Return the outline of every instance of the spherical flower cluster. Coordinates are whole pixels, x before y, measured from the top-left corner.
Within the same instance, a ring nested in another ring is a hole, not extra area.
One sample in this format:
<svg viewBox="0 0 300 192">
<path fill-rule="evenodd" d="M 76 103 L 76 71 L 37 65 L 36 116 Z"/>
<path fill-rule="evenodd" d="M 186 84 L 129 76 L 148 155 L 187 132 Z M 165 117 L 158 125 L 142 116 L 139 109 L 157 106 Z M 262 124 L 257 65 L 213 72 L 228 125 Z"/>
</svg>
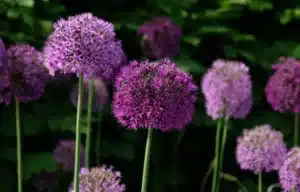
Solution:
<svg viewBox="0 0 300 192">
<path fill-rule="evenodd" d="M 298 147 L 294 147 L 289 151 L 285 157 L 283 164 L 279 170 L 279 178 L 281 186 L 286 192 L 291 191 L 292 191 L 293 188 L 295 192 L 300 192 L 300 148 Z"/>
<path fill-rule="evenodd" d="M 300 61 L 293 58 L 280 58 L 281 63 L 274 65 L 273 68 L 276 72 L 270 77 L 265 89 L 267 101 L 271 104 L 273 109 L 280 112 L 292 111 L 293 112 L 300 112 Z"/>
<path fill-rule="evenodd" d="M 204 76 L 202 80 L 202 91 L 204 95 L 205 99 L 206 109 L 208 115 L 212 117 L 214 120 L 225 116 L 235 118 L 245 118 L 251 110 L 252 102 L 252 85 L 248 67 L 244 63 L 240 62 L 232 61 L 220 60 L 216 60 L 208 71 Z"/>
<path fill-rule="evenodd" d="M 157 59 L 164 57 L 172 57 L 178 54 L 180 50 L 180 39 L 182 36 L 182 32 L 179 26 L 173 22 L 170 18 L 164 17 L 156 17 L 151 20 L 144 23 L 138 30 L 138 34 L 143 36 L 142 44 L 142 48 L 144 55 L 152 58 Z"/>
<path fill-rule="evenodd" d="M 75 141 L 71 140 L 61 140 L 57 145 L 53 153 L 53 157 L 59 166 L 65 171 L 73 171 L 74 167 L 75 157 Z M 80 163 L 82 168 L 85 164 L 85 150 L 83 146 L 80 147 L 81 157 Z"/>
<path fill-rule="evenodd" d="M 103 167 L 97 167 L 89 169 L 85 168 L 81 168 L 79 178 L 79 192 L 124 192 L 126 188 L 124 184 L 121 183 L 121 173 L 116 171 L 115 170 L 114 172 L 112 167 L 109 168 L 105 166 L 101 166 Z M 71 185 L 69 189 L 69 192 L 73 192 L 73 185 Z"/>
<path fill-rule="evenodd" d="M 197 87 L 194 83 L 191 76 L 181 71 L 168 59 L 164 59 L 154 62 L 150 62 L 146 60 L 140 62 L 132 61 L 129 66 L 123 68 L 116 79 L 115 86 L 115 92 L 113 98 L 113 113 L 122 125 L 127 126 L 132 129 L 143 128 L 152 128 L 159 129 L 163 131 L 168 131 L 172 129 L 182 129 L 185 125 L 191 121 L 194 110 L 194 104 L 197 98 Z"/>
<path fill-rule="evenodd" d="M 94 79 L 93 94 L 93 98 L 92 111 L 95 112 L 101 112 L 105 104 L 107 103 L 108 99 L 108 91 L 106 86 L 104 82 L 100 79 Z M 84 81 L 83 88 L 83 98 L 82 107 L 85 111 L 87 109 L 88 105 L 88 97 L 89 85 L 89 81 Z M 77 107 L 78 89 L 78 83 L 73 89 L 71 93 L 71 101 L 74 106 Z"/>
<path fill-rule="evenodd" d="M 9 104 L 12 99 L 12 95 L 19 99 L 18 100 L 22 102 L 26 102 L 36 100 L 41 97 L 44 92 L 45 87 L 46 83 L 49 78 L 49 74 L 47 69 L 43 65 L 41 53 L 31 46 L 26 44 L 21 44 L 12 46 L 6 51 L 7 61 L 7 66 L 2 72 L 1 76 L 0 101 Z"/>
<path fill-rule="evenodd" d="M 253 171 L 255 173 L 268 172 L 278 170 L 282 164 L 285 156 L 287 152 L 287 149 L 283 139 L 282 133 L 273 129 L 272 129 L 270 125 L 262 125 L 250 130 L 244 130 L 243 136 L 238 137 L 237 141 L 236 154 L 236 159 L 241 169 Z"/>
<path fill-rule="evenodd" d="M 73 73 L 78 75 L 82 74 L 87 78 L 94 76 L 96 72 L 104 79 L 112 79 L 116 68 L 121 64 L 124 58 L 124 53 L 122 49 L 121 42 L 115 40 L 116 36 L 113 25 L 110 23 L 96 17 L 89 13 L 86 13 L 74 16 L 65 19 L 59 19 L 53 26 L 54 30 L 46 42 L 43 52 L 44 54 L 45 64 L 48 68 L 51 74 L 54 75 L 57 70 L 64 74 Z"/>
</svg>

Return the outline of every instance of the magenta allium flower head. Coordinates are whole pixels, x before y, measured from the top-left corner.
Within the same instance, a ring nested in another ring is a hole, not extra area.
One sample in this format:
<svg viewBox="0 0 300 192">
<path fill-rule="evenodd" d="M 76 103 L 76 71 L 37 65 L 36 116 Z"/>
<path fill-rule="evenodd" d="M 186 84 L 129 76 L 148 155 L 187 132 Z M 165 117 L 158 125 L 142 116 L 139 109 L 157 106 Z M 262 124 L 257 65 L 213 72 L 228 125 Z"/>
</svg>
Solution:
<svg viewBox="0 0 300 192">
<path fill-rule="evenodd" d="M 5 45 L 0 37 L 0 68 L 1 68 L 5 65 L 7 64 L 6 50 Z"/>
<path fill-rule="evenodd" d="M 144 23 L 138 30 L 138 34 L 143 36 L 142 44 L 142 48 L 144 55 L 155 59 L 159 59 L 163 57 L 172 57 L 178 54 L 180 50 L 180 40 L 182 36 L 182 32 L 179 26 L 173 22 L 170 18 L 166 17 L 156 17 L 151 20 Z"/>
<path fill-rule="evenodd" d="M 109 167 L 103 166 L 101 167 L 97 167 L 89 169 L 85 168 L 81 168 L 79 178 L 79 192 L 124 192 L 126 188 L 124 184 L 121 183 L 121 173 L 113 170 L 113 167 Z M 69 189 L 69 192 L 73 192 L 73 185 L 71 185 Z"/>
<path fill-rule="evenodd" d="M 78 75 L 82 74 L 87 78 L 92 77 L 96 72 L 106 79 L 110 79 L 114 78 L 114 71 L 122 62 L 124 55 L 120 41 L 116 41 L 115 38 L 114 25 L 96 17 L 89 13 L 85 13 L 79 15 L 73 16 L 66 19 L 59 19 L 53 26 L 54 30 L 45 43 L 44 51 L 45 64 L 48 68 L 51 74 L 54 75 L 55 71 L 60 71 L 65 74 L 70 73 L 74 73 Z"/>
<path fill-rule="evenodd" d="M 41 53 L 37 51 L 34 47 L 26 44 L 18 44 L 10 47 L 7 51 L 7 56 L 8 66 L 5 77 L 8 82 L 4 83 L 6 87 L 6 99 L 2 100 L 2 102 L 9 103 L 12 98 L 11 96 L 15 96 L 22 102 L 26 102 L 39 99 L 43 94 L 46 83 L 49 78 L 48 70 L 44 67 L 42 58 Z M 7 96 L 10 95 L 10 97 Z"/>
<path fill-rule="evenodd" d="M 53 153 L 53 156 L 58 165 L 65 171 L 73 171 L 74 167 L 75 153 L 75 141 L 71 140 L 61 140 L 57 145 Z M 81 155 L 81 162 L 80 160 L 81 167 L 84 166 L 85 162 L 85 150 L 83 146 L 82 145 L 80 149 Z"/>
<path fill-rule="evenodd" d="M 132 129 L 143 128 L 152 128 L 159 129 L 163 131 L 168 131 L 172 129 L 182 129 L 185 125 L 191 121 L 194 110 L 194 104 L 197 98 L 197 87 L 194 83 L 191 76 L 181 71 L 168 59 L 164 59 L 154 62 L 150 62 L 147 60 L 139 62 L 135 61 L 132 61 L 129 66 L 124 67 L 118 75 L 115 84 L 115 92 L 113 98 L 113 113 L 122 125 L 127 126 Z"/>
<path fill-rule="evenodd" d="M 235 118 L 245 118 L 251 110 L 252 102 L 252 85 L 248 67 L 242 62 L 221 60 L 215 60 L 212 66 L 207 72 L 204 76 L 202 80 L 202 91 L 204 95 L 206 104 L 206 111 L 208 115 L 212 117 L 214 120 L 225 116 Z"/>
<path fill-rule="evenodd" d="M 282 164 L 285 156 L 287 152 L 286 146 L 283 140 L 283 136 L 281 132 L 272 129 L 270 125 L 261 125 L 257 126 L 250 130 L 245 129 L 243 135 L 243 136 L 238 137 L 237 141 L 236 154 L 236 160 L 242 170 L 248 170 L 252 171 L 257 174 L 263 172 L 268 172 L 278 170 Z"/>
<path fill-rule="evenodd" d="M 276 72 L 270 77 L 267 85 L 265 89 L 267 101 L 271 104 L 273 109 L 280 112 L 292 111 L 293 112 L 300 112 L 300 61 L 293 58 L 280 58 L 281 63 L 277 64 L 272 67 Z"/>
<path fill-rule="evenodd" d="M 94 84 L 93 88 L 94 92 L 93 102 L 93 106 L 92 108 L 93 112 L 101 112 L 105 104 L 107 103 L 108 99 L 108 91 L 106 86 L 104 82 L 100 79 L 94 79 Z M 89 82 L 90 81 L 86 80 L 83 85 L 83 100 L 82 107 L 85 111 L 87 109 L 88 105 L 88 96 L 89 86 Z M 71 101 L 74 106 L 77 107 L 78 89 L 78 83 L 73 89 L 71 93 Z"/>
<path fill-rule="evenodd" d="M 284 190 L 285 192 L 292 191 L 293 188 L 295 191 L 296 192 L 300 192 L 300 148 L 298 147 L 294 147 L 289 151 L 285 157 L 285 159 L 282 166 L 280 167 L 279 172 L 279 178 L 281 186 Z"/>
</svg>

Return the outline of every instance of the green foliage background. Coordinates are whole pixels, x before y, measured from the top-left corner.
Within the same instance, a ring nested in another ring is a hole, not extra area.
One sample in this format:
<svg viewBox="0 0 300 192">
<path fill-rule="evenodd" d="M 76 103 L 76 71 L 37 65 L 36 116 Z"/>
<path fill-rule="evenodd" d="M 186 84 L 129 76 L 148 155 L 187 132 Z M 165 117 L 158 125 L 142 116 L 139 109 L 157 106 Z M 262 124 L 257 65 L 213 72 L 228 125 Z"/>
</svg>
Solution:
<svg viewBox="0 0 300 192">
<path fill-rule="evenodd" d="M 291 146 L 293 121 L 293 116 L 289 114 L 281 114 L 272 111 L 269 105 L 265 102 L 264 89 L 268 76 L 272 73 L 271 66 L 281 56 L 287 56 L 300 57 L 300 38 L 299 34 L 300 4 L 295 0 L 286 1 L 256 0 L 220 0 L 216 1 L 184 0 L 149 0 L 145 1 L 131 0 L 105 0 L 101 1 L 91 0 L 0 0 L 0 36 L 8 44 L 28 42 L 40 49 L 51 30 L 52 23 L 59 18 L 83 12 L 91 12 L 114 23 L 118 36 L 123 42 L 126 51 L 130 59 L 136 59 L 142 57 L 139 47 L 139 38 L 136 34 L 136 28 L 146 20 L 154 16 L 161 15 L 169 16 L 182 27 L 184 34 L 180 56 L 173 58 L 181 68 L 193 74 L 195 81 L 199 83 L 204 72 L 216 58 L 237 59 L 245 61 L 250 67 L 254 85 L 254 104 L 252 112 L 247 119 L 231 121 L 229 137 L 225 158 L 224 171 L 236 176 L 248 187 L 249 191 L 256 191 L 256 177 L 250 173 L 241 172 L 235 163 L 234 152 L 236 137 L 241 134 L 243 128 L 250 128 L 256 125 L 267 123 L 282 131 L 289 146 Z M 158 192 L 179 191 L 193 191 L 200 188 L 200 183 L 213 157 L 215 124 L 205 113 L 203 99 L 200 93 L 193 122 L 187 127 L 184 133 L 175 132 L 165 133 L 156 132 L 152 152 L 150 174 L 150 191 Z M 73 80 L 68 84 L 58 86 L 54 85 L 48 86 L 45 96 L 36 102 L 21 105 L 22 112 L 21 117 L 23 133 L 24 167 L 24 177 L 27 191 L 35 191 L 32 187 L 34 177 L 42 171 L 57 172 L 57 167 L 52 159 L 51 152 L 60 138 L 74 138 L 75 109 L 70 103 L 69 94 Z M 114 166 L 122 171 L 128 191 L 138 191 L 140 184 L 145 136 L 145 132 L 141 130 L 136 132 L 128 131 L 119 125 L 112 116 L 109 105 L 102 115 L 102 133 L 101 154 L 102 162 Z M 3 142 L 0 146 L 0 165 L 1 169 L 0 190 L 4 192 L 16 191 L 15 186 L 15 139 L 14 106 L 0 106 L 0 138 Z M 277 173 L 271 173 L 264 176 L 264 186 L 277 182 Z M 236 184 L 228 181 L 222 181 L 222 190 L 238 191 Z M 94 130 L 95 136 L 99 127 L 97 121 L 100 114 L 94 114 Z M 65 179 L 66 187 L 71 179 Z M 83 130 L 85 125 L 83 116 Z M 95 154 L 96 146 L 93 147 Z"/>
</svg>

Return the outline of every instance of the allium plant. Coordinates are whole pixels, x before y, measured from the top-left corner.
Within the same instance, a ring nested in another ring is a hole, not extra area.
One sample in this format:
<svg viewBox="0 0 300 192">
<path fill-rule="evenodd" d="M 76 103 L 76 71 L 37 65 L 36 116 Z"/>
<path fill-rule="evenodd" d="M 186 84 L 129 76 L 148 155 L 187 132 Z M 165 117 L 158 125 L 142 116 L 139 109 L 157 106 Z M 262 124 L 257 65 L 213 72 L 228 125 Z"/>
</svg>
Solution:
<svg viewBox="0 0 300 192">
<path fill-rule="evenodd" d="M 79 157 L 80 129 L 80 123 L 83 86 L 83 78 L 90 80 L 96 75 L 104 79 L 113 79 L 115 74 L 116 68 L 120 67 L 124 60 L 124 53 L 121 44 L 121 42 L 116 40 L 116 36 L 113 24 L 96 17 L 89 13 L 83 13 L 83 14 L 72 16 L 67 19 L 59 19 L 53 26 L 53 31 L 47 40 L 43 51 L 45 60 L 45 64 L 48 68 L 51 74 L 54 75 L 56 71 L 58 71 L 64 74 L 73 73 L 79 76 L 78 100 L 77 107 L 76 136 L 76 152 L 74 176 L 74 180 L 75 192 L 78 192 L 79 173 L 80 155 Z M 88 122 L 87 132 L 91 132 L 91 110 L 88 110 Z M 89 93 L 89 98 L 92 98 L 92 90 Z M 90 107 L 92 106 L 92 99 L 89 99 Z M 90 86 L 90 91 L 93 83 L 91 81 Z M 90 162 L 87 161 L 87 167 Z"/>
<path fill-rule="evenodd" d="M 145 22 L 138 30 L 138 34 L 143 36 L 142 43 L 141 41 L 142 46 L 142 50 L 145 56 L 147 56 L 151 58 L 158 59 L 165 57 L 172 57 L 178 54 L 180 50 L 180 40 L 182 36 L 182 32 L 179 26 L 175 23 L 168 17 L 156 17 L 151 20 Z"/>
<path fill-rule="evenodd" d="M 295 113 L 294 137 L 294 145 L 298 145 L 299 130 L 299 119 L 298 114 L 300 111 L 300 61 L 293 58 L 286 58 L 282 57 L 279 64 L 276 64 L 272 67 L 275 72 L 269 79 L 265 89 L 267 101 L 271 104 L 272 108 L 276 111 L 283 112 L 291 111 L 291 112 Z"/>
<path fill-rule="evenodd" d="M 117 171 L 114 171 L 112 167 L 101 166 L 103 167 L 98 167 L 87 169 L 89 168 L 81 168 L 80 172 L 79 181 L 79 192 L 124 192 L 126 188 L 124 184 L 121 183 L 121 173 Z M 73 187 L 73 185 L 71 185 L 69 191 L 70 192 L 74 192 Z"/>
<path fill-rule="evenodd" d="M 245 118 L 251 110 L 252 102 L 252 85 L 251 78 L 249 74 L 249 68 L 244 63 L 235 61 L 228 61 L 219 59 L 214 61 L 211 67 L 204 76 L 201 83 L 202 92 L 204 96 L 205 100 L 206 112 L 211 118 L 215 120 L 219 119 L 216 132 L 215 155 L 215 164 L 213 180 L 212 191 L 214 192 L 219 191 L 220 174 L 222 170 L 223 155 L 225 148 L 229 118 Z M 219 150 L 222 123 L 224 124 L 223 133 L 222 133 L 221 150 Z"/>
<path fill-rule="evenodd" d="M 74 140 L 60 140 L 57 145 L 53 152 L 53 157 L 56 162 L 60 168 L 64 171 L 68 171 L 70 172 L 74 171 L 75 152 L 75 148 L 76 144 Z M 85 154 L 84 147 L 82 146 L 80 146 L 81 150 L 80 149 L 81 153 L 80 153 L 82 161 L 80 163 L 80 167 L 84 167 L 85 164 L 84 159 Z"/>
<path fill-rule="evenodd" d="M 31 46 L 27 44 L 14 45 L 10 47 L 6 50 L 2 40 L 0 42 L 0 67 L 1 73 L 0 98 L 0 103 L 10 104 L 15 99 L 16 130 L 17 160 L 18 189 L 18 192 L 22 192 L 22 162 L 21 139 L 20 111 L 19 102 L 26 102 L 36 100 L 42 96 L 44 92 L 45 85 L 49 77 L 48 70 L 43 66 L 43 62 L 41 53 Z"/>
<path fill-rule="evenodd" d="M 88 79 L 94 76 L 96 72 L 103 78 L 108 79 L 113 79 L 115 71 L 123 61 L 124 57 L 123 48 L 122 50 L 121 42 L 116 40 L 116 36 L 113 24 L 96 17 L 89 13 L 85 13 L 74 16 L 72 16 L 66 19 L 59 19 L 53 26 L 53 31 L 48 38 L 43 51 L 45 59 L 45 64 L 48 68 L 51 74 L 54 74 L 57 70 L 65 74 L 70 73 L 74 73 L 78 75 L 82 75 Z"/>
<path fill-rule="evenodd" d="M 284 190 L 286 192 L 292 192 L 290 191 L 296 192 L 300 192 L 300 148 L 298 147 L 294 147 L 289 151 L 285 157 L 285 159 L 282 166 L 280 167 L 279 172 L 279 178 L 281 186 Z"/>
<path fill-rule="evenodd" d="M 175 64 L 168 59 L 163 59 L 155 62 L 150 62 L 147 60 L 139 62 L 137 61 L 132 61 L 129 66 L 123 68 L 116 79 L 115 86 L 115 91 L 113 97 L 113 112 L 115 116 L 121 124 L 135 130 L 139 128 L 144 128 L 148 129 L 148 134 L 146 146 L 142 184 L 142 192 L 146 192 L 148 168 L 150 156 L 151 141 L 154 128 L 163 131 L 169 131 L 173 129 L 177 129 L 182 130 L 192 119 L 194 108 L 194 104 L 197 98 L 197 87 L 193 81 L 191 76 L 178 69 Z"/>
<path fill-rule="evenodd" d="M 108 92 L 107 87 L 103 80 L 99 79 L 94 79 L 93 82 L 93 98 L 92 111 L 95 112 L 101 112 L 105 104 L 107 103 L 108 99 Z M 84 81 L 83 88 L 83 97 L 82 108 L 85 110 L 87 110 L 88 106 L 88 99 L 89 85 L 89 81 Z M 74 106 L 77 107 L 78 93 L 78 84 L 74 86 L 71 93 L 71 101 Z"/>
<path fill-rule="evenodd" d="M 262 192 L 262 173 L 265 172 L 277 171 L 282 166 L 287 150 L 286 144 L 284 142 L 282 133 L 278 131 L 271 128 L 271 125 L 263 125 L 257 126 L 250 130 L 245 129 L 242 136 L 238 137 L 237 141 L 236 154 L 236 160 L 242 170 L 248 170 L 253 172 L 259 176 L 258 185 L 259 186 L 258 191 Z"/>
</svg>

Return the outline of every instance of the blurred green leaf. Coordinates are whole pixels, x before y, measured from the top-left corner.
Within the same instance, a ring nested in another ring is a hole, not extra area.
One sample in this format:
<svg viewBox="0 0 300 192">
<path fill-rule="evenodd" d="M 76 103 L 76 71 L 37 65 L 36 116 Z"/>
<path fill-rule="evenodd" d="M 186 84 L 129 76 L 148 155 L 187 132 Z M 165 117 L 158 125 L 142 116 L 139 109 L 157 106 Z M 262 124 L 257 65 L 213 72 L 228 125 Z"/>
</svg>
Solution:
<svg viewBox="0 0 300 192">
<path fill-rule="evenodd" d="M 293 52 L 292 55 L 294 57 L 298 59 L 300 58 L 300 45 L 296 46 L 296 47 Z"/>
<path fill-rule="evenodd" d="M 19 17 L 21 13 L 20 13 L 18 9 L 13 8 L 9 8 L 6 13 L 7 17 L 11 19 L 15 19 Z"/>
<path fill-rule="evenodd" d="M 280 14 L 280 20 L 281 24 L 286 24 L 290 22 L 292 18 L 293 13 L 291 9 L 285 9 L 283 13 Z"/>
<path fill-rule="evenodd" d="M 21 6 L 28 7 L 33 7 L 34 5 L 34 0 L 16 0 L 17 4 Z"/>
<path fill-rule="evenodd" d="M 57 168 L 57 166 L 55 161 L 53 158 L 51 153 L 44 152 L 41 152 L 37 153 L 27 154 L 24 158 L 23 163 L 24 161 L 23 171 L 24 169 L 23 178 L 25 180 L 29 180 L 33 174 L 36 174 L 42 172 L 40 171 L 51 172 L 55 172 Z"/>
<path fill-rule="evenodd" d="M 48 125 L 50 129 L 50 130 L 60 132 L 67 132 L 65 131 L 75 132 L 76 130 L 76 114 L 72 115 L 66 116 L 59 117 L 61 116 L 52 117 L 48 119 Z M 81 122 L 80 131 L 83 134 L 87 133 L 86 132 L 87 124 L 87 120 L 86 116 L 82 116 L 80 122 Z M 92 119 L 95 120 L 97 119 Z"/>
<path fill-rule="evenodd" d="M 183 53 L 180 54 L 183 55 L 179 57 L 174 59 L 178 67 L 185 71 L 189 73 L 198 74 L 203 74 L 205 71 L 206 70 L 204 66 L 197 61 L 190 58 L 186 55 Z"/>
<path fill-rule="evenodd" d="M 184 36 L 183 39 L 183 41 L 196 47 L 199 46 L 199 45 L 201 41 L 199 37 L 191 36 Z"/>
</svg>

